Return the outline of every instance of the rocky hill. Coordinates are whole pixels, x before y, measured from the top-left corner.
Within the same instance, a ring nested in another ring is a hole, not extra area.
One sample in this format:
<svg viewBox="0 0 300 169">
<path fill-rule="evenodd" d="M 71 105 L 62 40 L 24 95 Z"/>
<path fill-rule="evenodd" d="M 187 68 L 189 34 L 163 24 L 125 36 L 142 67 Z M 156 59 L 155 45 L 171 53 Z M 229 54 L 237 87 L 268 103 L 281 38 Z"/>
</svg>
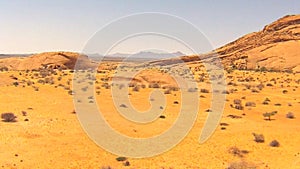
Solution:
<svg viewBox="0 0 300 169">
<path fill-rule="evenodd" d="M 248 34 L 222 47 L 215 50 L 214 52 L 218 53 L 223 60 L 225 66 L 230 67 L 235 67 L 239 69 L 260 69 L 262 68 L 278 70 L 289 70 L 300 71 L 300 15 L 288 15 L 264 27 L 261 31 Z"/>
<path fill-rule="evenodd" d="M 69 69 L 73 69 L 78 58 L 80 57 L 86 59 L 88 63 L 88 59 L 87 56 L 81 55 L 77 53 L 69 52 L 44 52 L 46 53 L 36 54 L 26 57 L 12 57 L 1 59 L 0 60 L 0 69 L 17 70 L 36 70 L 40 68 L 52 68 Z"/>
</svg>

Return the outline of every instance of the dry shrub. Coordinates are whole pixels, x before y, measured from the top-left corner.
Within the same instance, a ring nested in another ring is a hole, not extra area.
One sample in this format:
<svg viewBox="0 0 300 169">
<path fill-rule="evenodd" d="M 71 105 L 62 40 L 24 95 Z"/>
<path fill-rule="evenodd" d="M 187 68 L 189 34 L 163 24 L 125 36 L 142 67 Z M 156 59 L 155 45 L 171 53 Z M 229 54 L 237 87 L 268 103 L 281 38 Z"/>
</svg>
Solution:
<svg viewBox="0 0 300 169">
<path fill-rule="evenodd" d="M 235 155 L 233 156 L 244 157 L 244 155 L 249 153 L 249 151 L 245 150 L 241 150 L 238 148 L 234 146 L 235 147 L 230 147 L 228 151 L 230 152 L 228 153 Z"/>
<path fill-rule="evenodd" d="M 3 120 L 1 121 L 6 122 L 16 122 L 16 120 L 17 116 L 16 116 L 12 113 L 8 112 L 10 113 L 3 113 L 2 112 L 1 117 Z"/>
<path fill-rule="evenodd" d="M 245 106 L 248 107 L 256 107 L 256 103 L 254 102 L 246 102 Z"/>
<path fill-rule="evenodd" d="M 209 93 L 209 90 L 207 89 L 200 89 L 200 92 L 203 93 Z"/>
<path fill-rule="evenodd" d="M 268 118 L 264 120 L 267 120 L 271 121 L 271 116 L 275 116 L 273 115 L 277 114 L 277 111 L 271 111 L 273 112 L 269 112 L 263 113 L 264 118 L 265 117 L 266 117 Z"/>
<path fill-rule="evenodd" d="M 136 86 L 134 86 L 132 90 L 136 92 L 139 92 L 140 88 L 137 84 Z"/>
<path fill-rule="evenodd" d="M 280 145 L 280 143 L 276 140 L 271 141 L 269 144 L 271 147 L 279 147 Z"/>
<path fill-rule="evenodd" d="M 198 89 L 196 88 L 190 88 L 189 87 L 188 92 L 197 92 Z"/>
<path fill-rule="evenodd" d="M 260 134 L 252 133 L 254 137 L 254 141 L 258 143 L 264 143 L 265 140 L 263 134 Z"/>
<path fill-rule="evenodd" d="M 295 118 L 294 114 L 291 112 L 290 112 L 286 114 L 286 118 L 293 119 Z"/>
<path fill-rule="evenodd" d="M 165 89 L 164 94 L 171 94 L 171 90 L 169 89 L 167 90 L 166 91 Z"/>
<path fill-rule="evenodd" d="M 148 87 L 151 88 L 160 88 L 160 85 L 157 83 L 149 83 Z"/>
<path fill-rule="evenodd" d="M 257 167 L 255 164 L 243 161 L 238 161 L 240 162 L 234 162 L 230 163 L 228 167 L 226 168 L 229 169 L 256 169 Z"/>
<path fill-rule="evenodd" d="M 243 102 L 239 99 L 234 99 L 234 104 L 241 104 Z"/>
</svg>

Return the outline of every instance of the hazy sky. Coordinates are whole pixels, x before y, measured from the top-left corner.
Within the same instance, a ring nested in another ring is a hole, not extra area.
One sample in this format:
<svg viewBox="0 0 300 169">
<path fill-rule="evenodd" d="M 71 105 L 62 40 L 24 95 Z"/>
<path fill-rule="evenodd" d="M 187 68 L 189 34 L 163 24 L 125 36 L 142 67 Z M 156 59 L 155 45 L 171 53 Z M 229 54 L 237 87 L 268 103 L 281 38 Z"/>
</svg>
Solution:
<svg viewBox="0 0 300 169">
<path fill-rule="evenodd" d="M 135 13 L 144 12 L 160 12 L 167 13 L 181 17 L 192 23 L 200 29 L 210 41 L 215 48 L 225 44 L 247 33 L 261 30 L 263 26 L 287 14 L 300 14 L 300 0 L 288 0 L 284 1 L 280 0 L 223 0 L 199 1 L 151 0 L 153 1 L 145 0 L 113 0 L 81 0 L 10 0 L 0 0 L 0 40 L 0 53 L 31 53 L 62 50 L 67 51 L 81 51 L 89 39 L 102 27 L 108 23 L 120 17 Z M 119 52 L 132 52 L 123 47 Z M 166 50 L 177 51 L 175 48 Z M 161 43 L 158 40 L 157 44 Z"/>
</svg>

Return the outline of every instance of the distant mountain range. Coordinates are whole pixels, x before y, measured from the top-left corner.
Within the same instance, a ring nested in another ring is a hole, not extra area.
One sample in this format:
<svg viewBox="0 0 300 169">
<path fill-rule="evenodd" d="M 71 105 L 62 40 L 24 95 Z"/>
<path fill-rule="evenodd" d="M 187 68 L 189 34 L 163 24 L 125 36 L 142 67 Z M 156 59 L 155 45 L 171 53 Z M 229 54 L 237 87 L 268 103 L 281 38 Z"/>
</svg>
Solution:
<svg viewBox="0 0 300 169">
<path fill-rule="evenodd" d="M 179 51 L 171 53 L 162 53 L 147 51 L 141 51 L 143 52 L 133 53 L 135 54 L 121 53 L 116 53 L 105 56 L 106 57 L 122 58 L 139 59 L 147 59 L 151 58 L 156 59 L 164 59 L 177 57 L 184 56 L 185 54 Z M 91 58 L 98 58 L 96 57 L 102 58 L 103 56 L 104 55 L 96 54 L 86 54 Z"/>
</svg>

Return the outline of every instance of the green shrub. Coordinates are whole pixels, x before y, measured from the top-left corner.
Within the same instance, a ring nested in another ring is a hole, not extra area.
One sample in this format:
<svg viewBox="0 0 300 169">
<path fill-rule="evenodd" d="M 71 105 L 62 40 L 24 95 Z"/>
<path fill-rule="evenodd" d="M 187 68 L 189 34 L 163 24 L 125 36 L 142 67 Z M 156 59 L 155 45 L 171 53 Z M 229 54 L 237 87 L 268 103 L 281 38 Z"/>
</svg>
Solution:
<svg viewBox="0 0 300 169">
<path fill-rule="evenodd" d="M 274 112 L 267 112 L 263 114 L 263 116 L 269 118 L 267 120 L 271 121 L 271 116 L 275 116 L 273 115 L 277 114 L 277 111 L 272 111 Z"/>
<path fill-rule="evenodd" d="M 116 160 L 119 161 L 126 161 L 128 159 L 125 157 L 117 157 Z"/>
</svg>

